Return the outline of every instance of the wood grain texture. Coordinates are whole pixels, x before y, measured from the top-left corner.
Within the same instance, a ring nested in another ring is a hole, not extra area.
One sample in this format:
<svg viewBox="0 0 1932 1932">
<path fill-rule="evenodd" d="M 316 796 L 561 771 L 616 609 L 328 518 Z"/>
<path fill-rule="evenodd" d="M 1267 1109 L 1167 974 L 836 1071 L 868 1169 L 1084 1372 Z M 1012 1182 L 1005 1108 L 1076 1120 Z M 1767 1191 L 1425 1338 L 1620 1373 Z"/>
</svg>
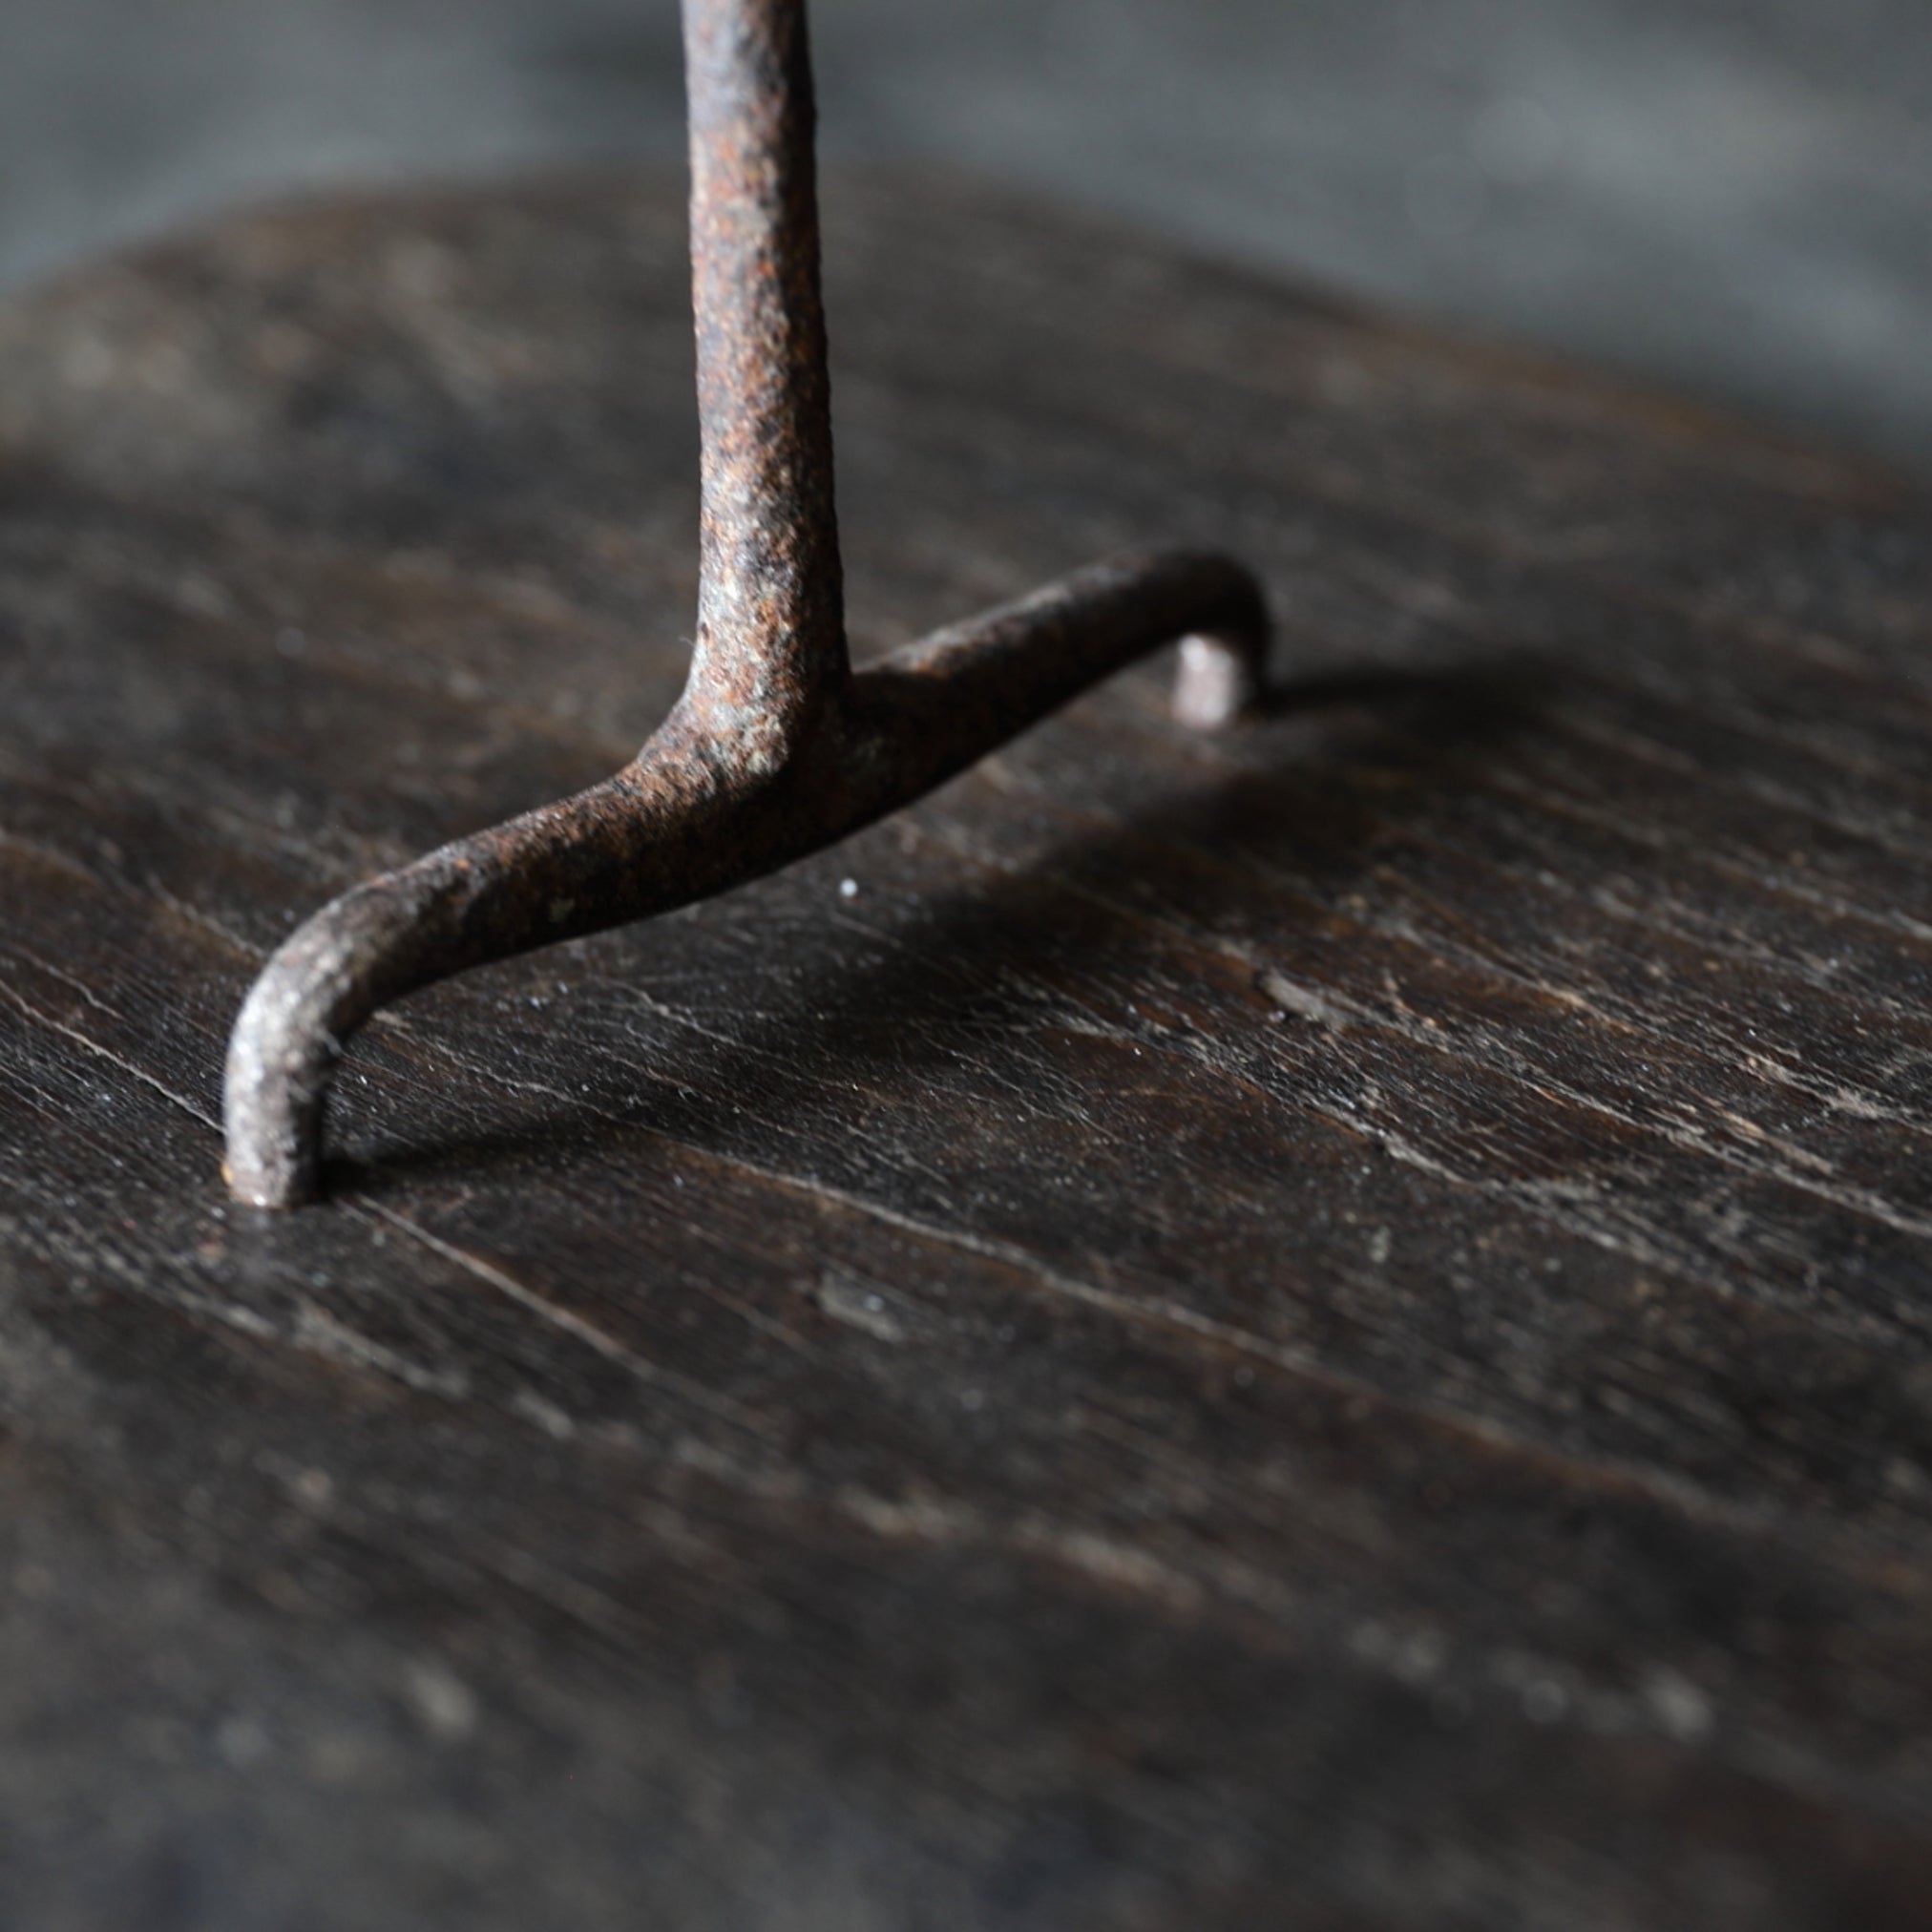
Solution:
<svg viewBox="0 0 1932 1932">
<path fill-rule="evenodd" d="M 1127 543 L 1213 540 L 1263 569 L 1282 618 L 1277 714 L 1212 743 L 1169 723 L 1158 666 L 1097 693 L 934 799 L 830 854 L 714 904 L 437 987 L 370 1027 L 340 1081 L 335 1204 L 280 1219 L 226 1208 L 217 1176 L 220 1049 L 246 981 L 297 917 L 373 869 L 587 782 L 627 756 L 677 690 L 695 598 L 695 432 L 678 186 L 598 181 L 256 216 L 72 279 L 0 314 L 0 1914 L 22 1927 L 1396 1927 L 1919 1926 L 1932 1875 L 1932 514 L 1901 483 L 1675 403 L 1342 309 L 935 182 L 838 181 L 828 194 L 829 284 L 850 603 L 862 655 Z"/>
</svg>

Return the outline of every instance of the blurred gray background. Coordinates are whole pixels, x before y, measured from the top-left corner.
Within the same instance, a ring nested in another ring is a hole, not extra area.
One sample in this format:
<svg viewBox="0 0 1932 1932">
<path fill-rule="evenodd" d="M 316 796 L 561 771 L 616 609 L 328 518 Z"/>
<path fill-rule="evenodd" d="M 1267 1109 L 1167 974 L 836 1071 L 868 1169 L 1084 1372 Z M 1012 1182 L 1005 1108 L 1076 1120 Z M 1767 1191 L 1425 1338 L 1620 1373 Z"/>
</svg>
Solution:
<svg viewBox="0 0 1932 1932">
<path fill-rule="evenodd" d="M 1460 326 L 1578 353 L 1932 468 L 1932 0 L 815 0 L 826 150 L 846 158 L 914 155 L 961 164 L 1248 261 L 1318 278 Z M 676 0 L 0 0 L 0 285 L 232 200 L 314 183 L 489 174 L 596 156 L 677 158 L 682 143 Z"/>
</svg>

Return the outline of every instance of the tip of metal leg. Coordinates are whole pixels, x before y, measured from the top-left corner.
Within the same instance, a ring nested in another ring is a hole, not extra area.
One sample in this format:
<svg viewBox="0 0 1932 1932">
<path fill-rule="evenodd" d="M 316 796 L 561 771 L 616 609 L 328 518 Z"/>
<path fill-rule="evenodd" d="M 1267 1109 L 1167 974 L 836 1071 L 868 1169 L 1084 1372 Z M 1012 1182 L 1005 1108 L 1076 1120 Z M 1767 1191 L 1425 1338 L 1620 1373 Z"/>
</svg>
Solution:
<svg viewBox="0 0 1932 1932">
<path fill-rule="evenodd" d="M 1173 701 L 1175 716 L 1183 724 L 1197 730 L 1211 731 L 1225 729 L 1256 706 L 1262 689 L 1260 652 L 1243 644 L 1209 636 L 1189 636 L 1182 640 Z"/>
<path fill-rule="evenodd" d="M 288 1081 L 279 1080 L 240 1030 L 231 1050 L 227 1082 L 226 1148 L 221 1166 L 222 1179 L 234 1200 L 256 1208 L 281 1210 L 310 1205 L 322 1197 L 317 1145 L 319 1101 L 301 1107 Z"/>
<path fill-rule="evenodd" d="M 321 1133 L 324 1098 L 344 1034 L 370 1003 L 358 997 L 357 976 L 342 970 L 352 956 L 353 916 L 344 913 L 370 895 L 365 888 L 316 915 L 272 957 L 248 992 L 231 1036 L 225 1067 L 223 1179 L 235 1200 L 258 1208 L 287 1209 L 321 1199 Z"/>
</svg>

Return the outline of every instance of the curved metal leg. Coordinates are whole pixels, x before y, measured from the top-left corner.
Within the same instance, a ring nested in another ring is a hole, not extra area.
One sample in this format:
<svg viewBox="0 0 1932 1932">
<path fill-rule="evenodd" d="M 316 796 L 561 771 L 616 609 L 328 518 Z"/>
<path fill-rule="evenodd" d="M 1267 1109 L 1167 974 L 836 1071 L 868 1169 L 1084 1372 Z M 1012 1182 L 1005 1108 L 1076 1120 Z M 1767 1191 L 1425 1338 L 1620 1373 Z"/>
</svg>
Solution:
<svg viewBox="0 0 1932 1932">
<path fill-rule="evenodd" d="M 700 617 L 691 672 L 680 704 L 629 766 L 591 789 L 447 847 L 345 894 L 307 921 L 271 958 L 241 1009 L 226 1061 L 226 1178 L 238 1198 L 262 1208 L 297 1207 L 320 1195 L 322 1111 L 334 1063 L 351 1033 L 378 1008 L 410 990 L 490 960 L 643 917 L 727 889 L 826 845 L 919 796 L 1105 675 L 1162 644 L 1183 640 L 1176 712 L 1202 728 L 1226 724 L 1258 694 L 1268 633 L 1262 592 L 1242 566 L 1211 554 L 1160 553 L 1103 563 L 911 646 L 856 677 L 848 662 L 835 513 L 812 153 L 812 106 L 803 0 L 684 0 L 693 181 L 692 242 L 704 473 Z"/>
</svg>

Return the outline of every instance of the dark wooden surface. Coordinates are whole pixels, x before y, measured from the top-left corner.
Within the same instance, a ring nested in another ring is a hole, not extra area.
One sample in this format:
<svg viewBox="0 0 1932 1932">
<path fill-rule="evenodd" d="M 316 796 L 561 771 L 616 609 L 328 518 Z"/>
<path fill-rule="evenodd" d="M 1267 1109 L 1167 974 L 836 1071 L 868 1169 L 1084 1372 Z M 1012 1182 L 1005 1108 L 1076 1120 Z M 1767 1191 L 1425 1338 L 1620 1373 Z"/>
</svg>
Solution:
<svg viewBox="0 0 1932 1932">
<path fill-rule="evenodd" d="M 829 202 L 841 477 L 857 640 L 872 650 L 1130 541 L 1213 538 L 1254 560 L 1278 598 L 1288 701 L 1250 731 L 1202 743 L 1167 722 L 1158 669 L 1122 680 L 900 820 L 730 900 L 437 988 L 369 1029 L 341 1082 L 335 1204 L 280 1219 L 224 1206 L 214 1124 L 224 1029 L 263 951 L 327 894 L 439 839 L 585 783 L 625 756 L 675 693 L 694 596 L 695 443 L 676 183 L 425 199 L 254 219 L 69 281 L 0 317 L 0 1915 L 13 1927 L 1877 1927 L 1923 1925 L 1932 1880 L 1932 515 L 1901 484 L 1673 403 L 1389 325 L 934 184 L 843 183 Z"/>
</svg>

